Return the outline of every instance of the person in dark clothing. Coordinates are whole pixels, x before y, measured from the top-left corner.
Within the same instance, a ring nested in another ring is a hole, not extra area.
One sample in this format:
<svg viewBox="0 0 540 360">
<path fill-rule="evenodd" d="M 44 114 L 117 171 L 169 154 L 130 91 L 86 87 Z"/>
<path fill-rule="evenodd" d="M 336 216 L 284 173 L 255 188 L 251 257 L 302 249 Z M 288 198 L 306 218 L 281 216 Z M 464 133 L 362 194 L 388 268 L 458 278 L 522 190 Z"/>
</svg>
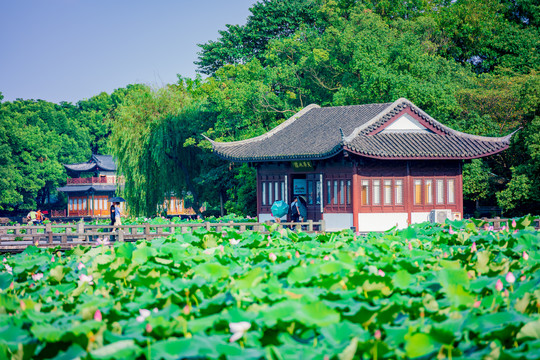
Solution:
<svg viewBox="0 0 540 360">
<path fill-rule="evenodd" d="M 290 206 L 291 217 L 291 221 L 294 222 L 299 222 L 300 215 L 300 211 L 298 201 L 298 197 L 295 197 L 293 201 Z"/>
<path fill-rule="evenodd" d="M 116 208 L 114 203 L 111 203 L 110 210 L 110 217 L 111 221 L 110 225 L 113 226 L 115 225 L 116 213 Z M 113 235 L 110 236 L 110 241 L 115 241 L 115 236 Z M 111 232 L 115 231 L 114 230 L 112 227 L 108 230 Z"/>
</svg>

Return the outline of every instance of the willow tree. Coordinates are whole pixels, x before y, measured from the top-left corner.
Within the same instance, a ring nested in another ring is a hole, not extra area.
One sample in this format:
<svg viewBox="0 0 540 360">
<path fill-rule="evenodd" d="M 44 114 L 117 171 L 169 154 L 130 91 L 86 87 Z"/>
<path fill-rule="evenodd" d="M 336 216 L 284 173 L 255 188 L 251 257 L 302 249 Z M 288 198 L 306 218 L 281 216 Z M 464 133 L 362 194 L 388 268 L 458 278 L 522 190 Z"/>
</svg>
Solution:
<svg viewBox="0 0 540 360">
<path fill-rule="evenodd" d="M 127 206 L 132 214 L 150 216 L 156 213 L 157 205 L 162 203 L 166 197 L 172 194 L 180 195 L 186 191 L 192 192 L 194 207 L 197 211 L 199 202 L 198 190 L 193 180 L 200 171 L 200 158 L 202 151 L 194 145 L 193 139 L 201 133 L 203 113 L 200 109 L 203 99 L 199 98 L 181 81 L 179 85 L 173 85 L 157 90 L 145 87 L 128 95 L 124 103 L 117 108 L 110 118 L 112 131 L 109 144 L 117 163 L 119 173 L 125 178 L 125 185 L 122 192 L 127 201 Z"/>
</svg>

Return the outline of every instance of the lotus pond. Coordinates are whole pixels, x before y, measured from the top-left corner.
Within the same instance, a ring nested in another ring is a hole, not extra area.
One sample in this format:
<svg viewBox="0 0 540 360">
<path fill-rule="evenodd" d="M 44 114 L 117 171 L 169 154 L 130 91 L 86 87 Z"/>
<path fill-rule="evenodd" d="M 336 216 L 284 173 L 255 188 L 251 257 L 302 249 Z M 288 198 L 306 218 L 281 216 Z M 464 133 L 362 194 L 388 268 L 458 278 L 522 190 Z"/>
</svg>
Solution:
<svg viewBox="0 0 540 360">
<path fill-rule="evenodd" d="M 339 233 L 309 234 L 271 228 L 269 234 L 250 232 L 240 233 L 226 228 L 218 233 L 200 229 L 193 233 L 175 235 L 146 242 L 103 244 L 96 247 L 79 247 L 67 252 L 31 247 L 19 255 L 4 255 L 0 267 L 0 359 L 176 359 L 189 358 L 236 359 L 540 359 L 540 233 L 529 226 L 531 218 L 521 218 L 501 231 L 494 231 L 480 222 L 458 221 L 443 225 L 427 224 L 360 237 L 349 231 Z"/>
</svg>

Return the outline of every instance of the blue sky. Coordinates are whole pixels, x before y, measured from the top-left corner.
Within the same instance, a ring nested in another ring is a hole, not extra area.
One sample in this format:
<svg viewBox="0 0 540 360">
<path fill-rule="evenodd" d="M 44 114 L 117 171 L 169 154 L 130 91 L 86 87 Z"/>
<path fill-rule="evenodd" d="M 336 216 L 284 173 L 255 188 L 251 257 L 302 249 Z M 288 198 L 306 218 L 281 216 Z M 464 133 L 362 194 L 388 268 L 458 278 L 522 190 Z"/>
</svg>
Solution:
<svg viewBox="0 0 540 360">
<path fill-rule="evenodd" d="M 250 8 L 257 0 L 61 0 L 0 0 L 0 89 L 6 102 L 18 99 L 40 99 L 58 103 L 64 101 L 75 103 L 80 100 L 89 98 L 104 91 L 110 93 L 115 89 L 134 83 L 142 83 L 157 87 L 176 82 L 176 74 L 191 77 L 195 76 L 198 44 L 218 39 L 218 30 L 224 30 L 226 24 L 245 24 Z"/>
</svg>

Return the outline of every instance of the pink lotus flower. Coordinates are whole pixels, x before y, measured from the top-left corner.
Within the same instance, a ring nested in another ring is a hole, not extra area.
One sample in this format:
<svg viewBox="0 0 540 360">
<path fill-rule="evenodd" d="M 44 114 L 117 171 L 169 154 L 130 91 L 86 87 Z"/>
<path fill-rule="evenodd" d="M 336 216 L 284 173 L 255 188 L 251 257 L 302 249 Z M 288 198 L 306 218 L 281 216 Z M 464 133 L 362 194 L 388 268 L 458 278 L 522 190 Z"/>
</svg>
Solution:
<svg viewBox="0 0 540 360">
<path fill-rule="evenodd" d="M 229 323 L 230 330 L 232 334 L 231 339 L 230 337 L 229 342 L 234 342 L 238 340 L 243 337 L 246 332 L 250 329 L 251 325 L 251 323 L 244 321 L 243 322 L 233 323 Z"/>
<path fill-rule="evenodd" d="M 20 307 L 22 311 L 26 310 L 26 305 L 24 301 L 22 299 L 20 302 Z"/>
<path fill-rule="evenodd" d="M 80 261 L 77 267 L 79 271 L 84 268 L 85 268 L 85 265 L 81 262 Z"/>
<path fill-rule="evenodd" d="M 13 270 L 11 266 L 7 264 L 4 264 L 5 267 L 7 272 L 12 275 L 13 275 L 13 271 L 12 273 Z"/>
<path fill-rule="evenodd" d="M 517 234 L 518 232 L 517 228 L 516 230 L 514 230 L 513 234 Z"/>
<path fill-rule="evenodd" d="M 503 287 L 503 283 L 502 282 L 499 278 L 496 283 L 496 286 L 495 287 L 497 291 L 502 291 Z"/>
<path fill-rule="evenodd" d="M 412 250 L 412 245 L 410 241 L 408 244 L 408 249 L 411 250 Z"/>
<path fill-rule="evenodd" d="M 144 309 L 140 309 L 139 312 L 140 312 L 140 316 L 139 316 L 135 319 L 139 322 L 143 322 L 146 318 L 150 316 L 151 313 L 150 310 Z"/>
<path fill-rule="evenodd" d="M 94 320 L 100 322 L 102 321 L 102 314 L 99 309 L 97 309 L 94 315 Z"/>
<path fill-rule="evenodd" d="M 504 224 L 502 228 L 501 227 L 501 232 L 505 231 L 506 230 L 506 226 Z"/>
<path fill-rule="evenodd" d="M 7 260 L 4 256 L 3 261 L 3 263 L 7 262 Z"/>
<path fill-rule="evenodd" d="M 90 275 L 81 274 L 79 277 L 80 281 L 84 283 L 85 282 L 86 282 L 90 285 L 94 284 L 93 283 L 93 277 L 94 276 Z"/>
<path fill-rule="evenodd" d="M 521 276 L 520 280 L 523 281 L 527 280 L 526 279 L 526 276 L 524 275 L 522 276 Z"/>
<path fill-rule="evenodd" d="M 323 259 L 323 260 L 327 261 L 331 259 L 330 258 L 328 255 L 325 255 Z"/>
<path fill-rule="evenodd" d="M 270 253 L 269 255 L 269 259 L 273 262 L 275 262 L 277 260 L 277 256 L 273 253 Z"/>
<path fill-rule="evenodd" d="M 96 241 L 97 245 L 100 245 L 104 246 L 109 245 L 109 240 L 105 237 L 101 238 L 97 238 Z"/>
<path fill-rule="evenodd" d="M 374 338 L 377 340 L 380 340 L 381 338 L 381 332 L 380 330 L 376 330 L 374 334 Z"/>
<path fill-rule="evenodd" d="M 59 296 L 60 293 L 58 289 L 55 291 L 55 295 L 58 296 Z"/>
<path fill-rule="evenodd" d="M 37 281 L 41 279 L 42 277 L 43 279 L 43 273 L 39 273 L 37 274 L 32 274 L 32 279 L 35 281 Z"/>
<path fill-rule="evenodd" d="M 523 255 L 522 255 L 524 260 L 527 261 L 529 258 L 529 256 L 527 252 L 523 251 Z"/>
<path fill-rule="evenodd" d="M 475 303 L 473 305 L 474 308 L 479 308 L 481 304 L 481 301 L 479 300 L 477 301 L 475 301 Z"/>
<path fill-rule="evenodd" d="M 475 242 L 474 241 L 471 247 L 471 252 L 477 252 L 477 247 Z"/>
<path fill-rule="evenodd" d="M 229 239 L 230 246 L 231 245 L 235 245 L 239 244 L 241 240 L 239 239 L 234 239 L 233 238 Z"/>
<path fill-rule="evenodd" d="M 296 251 L 295 253 L 295 257 L 298 258 L 300 257 L 300 255 L 299 251 Z"/>
<path fill-rule="evenodd" d="M 449 256 L 447 252 L 444 252 L 443 256 L 444 258 L 448 258 L 448 256 Z"/>
<path fill-rule="evenodd" d="M 152 327 L 150 323 L 147 323 L 145 329 L 145 330 L 147 333 L 151 333 L 152 331 Z"/>
<path fill-rule="evenodd" d="M 185 314 L 186 316 L 190 314 L 190 306 L 186 305 L 185 305 L 183 309 L 184 316 Z"/>
<path fill-rule="evenodd" d="M 52 256 L 51 261 L 52 262 L 54 263 L 55 262 L 55 258 L 56 257 Z"/>
<path fill-rule="evenodd" d="M 452 228 L 452 226 L 450 226 L 449 229 L 449 234 L 452 234 L 450 235 L 455 234 L 455 232 Z"/>
<path fill-rule="evenodd" d="M 513 284 L 516 280 L 515 277 L 512 272 L 508 272 L 505 279 L 506 279 L 506 280 L 509 284 Z"/>
<path fill-rule="evenodd" d="M 384 271 L 381 269 L 378 270 L 378 275 L 382 277 L 386 276 L 385 275 Z"/>
<path fill-rule="evenodd" d="M 513 219 L 512 222 L 512 227 L 515 228 L 517 227 L 517 223 L 515 219 Z"/>
</svg>

